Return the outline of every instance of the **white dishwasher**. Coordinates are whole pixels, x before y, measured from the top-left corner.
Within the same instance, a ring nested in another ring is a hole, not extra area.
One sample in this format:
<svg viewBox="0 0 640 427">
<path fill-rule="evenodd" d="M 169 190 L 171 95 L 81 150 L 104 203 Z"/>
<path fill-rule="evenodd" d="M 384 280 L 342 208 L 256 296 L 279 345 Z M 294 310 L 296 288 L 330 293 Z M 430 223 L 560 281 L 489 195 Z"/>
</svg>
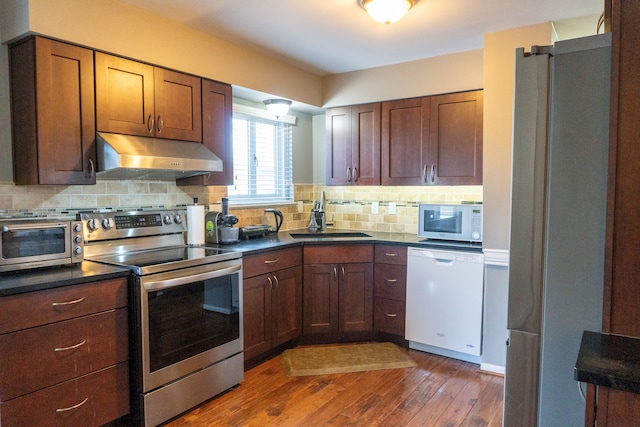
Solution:
<svg viewBox="0 0 640 427">
<path fill-rule="evenodd" d="M 410 348 L 421 350 L 478 363 L 481 352 L 483 296 L 484 258 L 483 253 L 475 252 L 452 251 L 409 247 L 407 257 L 406 326 L 405 337 L 409 342 Z"/>
</svg>

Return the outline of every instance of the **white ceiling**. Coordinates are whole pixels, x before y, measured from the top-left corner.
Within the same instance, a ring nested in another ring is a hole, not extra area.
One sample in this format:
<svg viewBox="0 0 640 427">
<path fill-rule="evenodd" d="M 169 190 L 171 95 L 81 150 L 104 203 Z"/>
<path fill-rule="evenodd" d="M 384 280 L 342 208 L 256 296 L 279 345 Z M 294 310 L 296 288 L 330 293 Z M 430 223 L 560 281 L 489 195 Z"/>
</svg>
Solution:
<svg viewBox="0 0 640 427">
<path fill-rule="evenodd" d="M 598 17 L 603 11 L 604 0 L 419 0 L 403 19 L 394 24 L 384 25 L 373 21 L 359 5 L 358 0 L 120 0 L 125 3 L 241 45 L 253 48 L 293 65 L 321 75 L 339 73 L 404 62 L 447 54 L 482 48 L 485 33 L 539 23 L 588 16 L 588 19 L 572 21 L 563 28 L 569 29 L 574 25 L 591 25 L 594 33 Z"/>
</svg>

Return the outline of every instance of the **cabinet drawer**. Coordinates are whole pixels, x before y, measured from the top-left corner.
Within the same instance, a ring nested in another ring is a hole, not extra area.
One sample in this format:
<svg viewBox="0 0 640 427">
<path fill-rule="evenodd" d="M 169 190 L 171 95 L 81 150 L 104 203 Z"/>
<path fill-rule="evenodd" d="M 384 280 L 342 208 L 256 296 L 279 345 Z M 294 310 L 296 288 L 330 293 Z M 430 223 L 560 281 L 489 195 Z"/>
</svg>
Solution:
<svg viewBox="0 0 640 427">
<path fill-rule="evenodd" d="M 127 279 L 123 277 L 110 280 L 89 283 L 21 294 L 8 296 L 0 298 L 0 333 L 7 333 L 37 326 L 122 307 L 127 306 Z"/>
<path fill-rule="evenodd" d="M 304 246 L 304 264 L 325 264 L 338 263 L 342 264 L 349 263 L 369 263 L 373 262 L 373 245 L 369 244 L 357 245 Z"/>
<path fill-rule="evenodd" d="M 384 298 L 401 301 L 406 301 L 406 267 L 401 265 L 375 264 L 375 286 L 374 291 L 376 297 Z"/>
<path fill-rule="evenodd" d="M 128 360 L 128 333 L 127 308 L 119 309 L 12 333 L 0 335 L 0 358 L 2 365 L 11 369 L 0 369 L 0 401 L 5 401 L 109 366 Z"/>
<path fill-rule="evenodd" d="M 389 245 L 383 245 L 375 244 L 375 262 L 378 263 L 405 265 L 406 267 L 407 259 L 407 246 Z"/>
<path fill-rule="evenodd" d="M 405 333 L 405 303 L 401 301 L 398 301 L 381 298 L 375 298 L 374 321 L 375 329 L 381 332 L 402 336 L 404 337 Z"/>
<path fill-rule="evenodd" d="M 302 265 L 302 251 L 300 247 L 292 248 L 271 251 L 264 253 L 243 257 L 243 276 L 245 278 L 274 272 L 274 271 Z"/>
<path fill-rule="evenodd" d="M 11 400 L 3 402 L 0 420 L 0 425 L 13 426 L 98 426 L 109 422 L 129 413 L 129 376 L 128 363 L 122 363 L 91 374 L 87 375 Z"/>
</svg>

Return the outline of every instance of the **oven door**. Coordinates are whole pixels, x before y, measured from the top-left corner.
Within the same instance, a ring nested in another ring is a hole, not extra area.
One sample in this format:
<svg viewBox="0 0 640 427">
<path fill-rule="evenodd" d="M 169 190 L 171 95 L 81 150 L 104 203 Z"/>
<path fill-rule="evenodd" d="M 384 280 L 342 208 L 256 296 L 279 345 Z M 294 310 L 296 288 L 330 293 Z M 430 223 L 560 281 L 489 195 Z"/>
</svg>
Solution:
<svg viewBox="0 0 640 427">
<path fill-rule="evenodd" d="M 236 259 L 146 276 L 139 278 L 141 303 L 140 312 L 143 392 L 146 393 L 243 351 L 242 291 L 242 259 Z"/>
</svg>

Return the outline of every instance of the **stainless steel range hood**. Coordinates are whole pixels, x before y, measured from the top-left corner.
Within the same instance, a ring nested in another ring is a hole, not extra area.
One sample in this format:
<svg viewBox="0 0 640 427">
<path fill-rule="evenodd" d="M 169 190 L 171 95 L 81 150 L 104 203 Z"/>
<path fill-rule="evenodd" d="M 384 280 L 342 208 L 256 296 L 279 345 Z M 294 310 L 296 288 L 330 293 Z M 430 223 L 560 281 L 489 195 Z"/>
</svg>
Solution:
<svg viewBox="0 0 640 427">
<path fill-rule="evenodd" d="M 187 141 L 182 141 L 98 132 L 96 136 L 97 154 L 97 177 L 105 179 L 155 179 L 168 180 L 206 174 L 223 170 L 223 161 L 200 143 Z"/>
</svg>

